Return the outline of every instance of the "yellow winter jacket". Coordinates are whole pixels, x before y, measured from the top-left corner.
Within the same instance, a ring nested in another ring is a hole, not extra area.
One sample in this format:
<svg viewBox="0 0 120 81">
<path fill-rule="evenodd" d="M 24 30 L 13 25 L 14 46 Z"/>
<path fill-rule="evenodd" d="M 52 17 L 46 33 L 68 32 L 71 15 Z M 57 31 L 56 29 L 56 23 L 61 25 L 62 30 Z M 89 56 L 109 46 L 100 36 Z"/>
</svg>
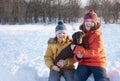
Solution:
<svg viewBox="0 0 120 81">
<path fill-rule="evenodd" d="M 54 38 L 50 38 L 48 41 L 48 45 L 44 58 L 46 66 L 51 69 L 54 64 L 54 61 L 57 56 L 60 52 L 60 51 L 71 43 L 71 40 L 69 39 L 65 41 L 60 42 L 58 41 Z M 64 71 L 69 69 L 74 68 L 74 62 L 73 58 L 69 58 L 67 59 L 66 60 L 66 64 L 62 69 L 63 71 L 64 69 Z"/>
</svg>

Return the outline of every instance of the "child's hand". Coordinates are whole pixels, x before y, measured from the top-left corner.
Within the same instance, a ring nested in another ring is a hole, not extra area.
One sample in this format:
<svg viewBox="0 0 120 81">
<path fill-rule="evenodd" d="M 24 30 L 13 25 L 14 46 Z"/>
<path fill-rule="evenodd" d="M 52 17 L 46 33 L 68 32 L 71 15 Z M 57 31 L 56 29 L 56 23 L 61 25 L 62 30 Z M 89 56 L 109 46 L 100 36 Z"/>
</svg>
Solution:
<svg viewBox="0 0 120 81">
<path fill-rule="evenodd" d="M 57 66 L 59 66 L 61 68 L 65 66 L 66 65 L 66 61 L 64 60 L 60 60 L 57 62 Z"/>
<path fill-rule="evenodd" d="M 55 65 L 51 68 L 55 71 L 58 71 L 59 73 L 60 69 L 58 66 Z"/>
<path fill-rule="evenodd" d="M 81 53 L 79 51 L 77 55 L 75 55 L 79 58 L 82 58 L 83 57 Z"/>
</svg>

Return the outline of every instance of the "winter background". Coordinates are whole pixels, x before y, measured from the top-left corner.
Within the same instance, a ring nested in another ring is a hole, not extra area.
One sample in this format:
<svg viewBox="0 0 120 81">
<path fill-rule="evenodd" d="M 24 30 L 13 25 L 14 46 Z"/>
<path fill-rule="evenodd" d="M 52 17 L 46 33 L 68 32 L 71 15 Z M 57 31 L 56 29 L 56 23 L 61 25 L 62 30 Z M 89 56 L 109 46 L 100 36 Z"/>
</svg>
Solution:
<svg viewBox="0 0 120 81">
<path fill-rule="evenodd" d="M 33 24 L 29 24 L 27 25 L 0 25 L 0 81 L 47 81 L 49 74 L 49 70 L 46 66 L 44 62 L 44 56 L 47 46 L 47 42 L 50 37 L 54 37 L 54 32 L 55 26 L 58 24 L 37 24 L 31 25 Z M 112 81 L 119 81 L 120 79 L 120 61 L 119 56 L 120 50 L 120 46 L 119 42 L 120 38 L 120 24 L 102 24 L 102 33 L 104 41 L 104 46 L 106 51 L 108 67 L 107 68 L 107 72 L 111 80 Z M 78 31 L 78 26 L 79 28 L 80 23 L 72 23 L 70 24 L 64 24 L 67 26 L 70 36 L 76 31 Z M 94 81 L 93 78 L 93 76 L 92 76 L 86 81 Z M 63 77 L 62 80 L 63 81 L 64 81 Z"/>
</svg>

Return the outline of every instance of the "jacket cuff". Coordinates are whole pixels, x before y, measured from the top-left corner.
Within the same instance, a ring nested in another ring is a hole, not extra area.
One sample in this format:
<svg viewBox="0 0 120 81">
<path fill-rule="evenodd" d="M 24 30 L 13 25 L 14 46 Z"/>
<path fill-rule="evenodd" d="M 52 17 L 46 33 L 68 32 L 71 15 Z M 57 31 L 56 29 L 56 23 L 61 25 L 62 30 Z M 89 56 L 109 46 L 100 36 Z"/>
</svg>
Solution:
<svg viewBox="0 0 120 81">
<path fill-rule="evenodd" d="M 50 69 L 53 69 L 51 68 L 55 65 L 50 65 Z"/>
<path fill-rule="evenodd" d="M 81 52 L 83 48 L 80 46 L 76 45 L 74 49 L 74 53 L 75 55 L 78 54 L 79 50 Z"/>
</svg>

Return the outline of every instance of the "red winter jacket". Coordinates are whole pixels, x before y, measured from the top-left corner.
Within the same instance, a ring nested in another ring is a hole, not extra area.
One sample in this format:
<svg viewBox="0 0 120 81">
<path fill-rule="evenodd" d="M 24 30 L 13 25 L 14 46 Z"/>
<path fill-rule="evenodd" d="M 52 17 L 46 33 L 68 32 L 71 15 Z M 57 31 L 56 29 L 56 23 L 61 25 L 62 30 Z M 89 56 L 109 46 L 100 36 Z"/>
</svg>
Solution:
<svg viewBox="0 0 120 81">
<path fill-rule="evenodd" d="M 75 48 L 74 52 L 75 56 L 74 54 L 74 60 L 78 61 L 79 63 L 79 65 L 85 65 L 92 66 L 96 66 L 104 68 L 106 68 L 106 59 L 105 52 L 103 44 L 102 35 L 101 34 L 100 27 L 97 28 L 97 29 L 87 32 L 86 33 L 87 37 L 86 44 L 88 44 L 90 49 L 89 50 L 85 49 L 82 47 L 77 45 Z M 77 60 L 76 57 L 76 53 L 77 55 L 79 51 L 81 53 L 83 57 L 82 60 Z"/>
</svg>

